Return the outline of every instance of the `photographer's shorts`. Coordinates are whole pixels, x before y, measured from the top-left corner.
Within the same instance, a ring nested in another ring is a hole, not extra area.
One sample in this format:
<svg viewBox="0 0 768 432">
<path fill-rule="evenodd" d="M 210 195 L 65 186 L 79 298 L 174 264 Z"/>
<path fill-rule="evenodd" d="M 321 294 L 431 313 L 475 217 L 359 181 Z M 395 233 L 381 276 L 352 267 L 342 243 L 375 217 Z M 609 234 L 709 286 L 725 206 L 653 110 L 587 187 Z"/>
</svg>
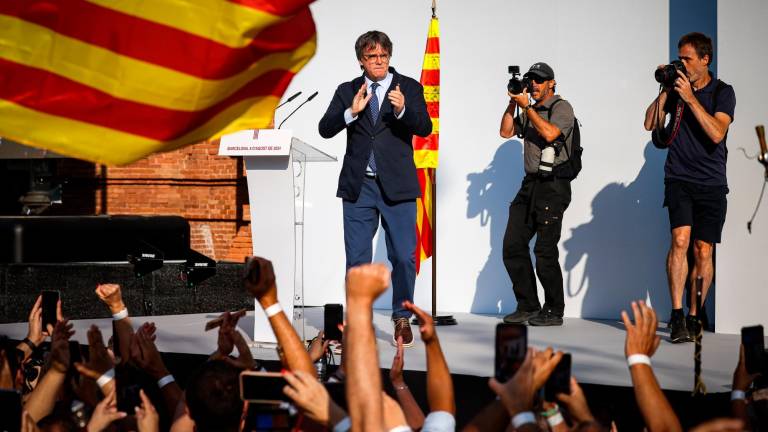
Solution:
<svg viewBox="0 0 768 432">
<path fill-rule="evenodd" d="M 711 243 L 719 243 L 726 215 L 728 186 L 710 186 L 696 184 L 679 180 L 666 179 L 665 184 L 664 206 L 668 208 L 671 229 L 683 226 L 691 226 L 691 237 L 695 240 L 699 240 Z"/>
</svg>

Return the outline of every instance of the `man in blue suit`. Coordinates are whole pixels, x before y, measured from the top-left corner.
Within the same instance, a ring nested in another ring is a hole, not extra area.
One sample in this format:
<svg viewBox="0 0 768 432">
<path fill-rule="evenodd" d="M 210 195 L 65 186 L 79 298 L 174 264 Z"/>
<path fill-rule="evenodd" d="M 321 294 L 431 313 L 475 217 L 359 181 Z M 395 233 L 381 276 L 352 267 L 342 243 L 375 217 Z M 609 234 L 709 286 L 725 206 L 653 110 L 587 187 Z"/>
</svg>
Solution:
<svg viewBox="0 0 768 432">
<path fill-rule="evenodd" d="M 425 138 L 431 133 L 432 125 L 423 95 L 423 88 L 416 80 L 402 75 L 389 66 L 393 45 L 385 33 L 370 31 L 357 38 L 355 50 L 363 75 L 340 85 L 319 125 L 319 134 L 325 138 L 331 138 L 343 130 L 347 130 L 347 145 L 339 180 L 337 194 L 343 201 L 344 235 L 347 268 L 372 261 L 372 241 L 379 225 L 379 217 L 385 231 L 388 257 L 392 265 L 392 280 L 393 286 L 392 317 L 394 323 L 393 344 L 402 336 L 404 346 L 413 346 L 413 336 L 408 320 L 412 314 L 402 306 L 404 300 L 413 300 L 415 280 L 416 214 L 416 200 L 421 194 L 413 159 L 412 138 L 414 134 Z"/>
</svg>

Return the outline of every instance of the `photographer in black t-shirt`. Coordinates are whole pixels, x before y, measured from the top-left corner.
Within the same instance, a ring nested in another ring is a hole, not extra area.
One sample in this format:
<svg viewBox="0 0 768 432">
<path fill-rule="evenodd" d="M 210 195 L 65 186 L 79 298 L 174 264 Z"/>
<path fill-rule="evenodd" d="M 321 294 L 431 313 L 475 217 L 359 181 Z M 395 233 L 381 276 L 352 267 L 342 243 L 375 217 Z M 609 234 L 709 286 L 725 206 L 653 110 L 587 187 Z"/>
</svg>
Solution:
<svg viewBox="0 0 768 432">
<path fill-rule="evenodd" d="M 654 143 L 659 147 L 668 147 L 665 169 L 665 193 L 664 206 L 668 208 L 671 228 L 671 245 L 667 260 L 667 273 L 673 310 L 670 320 L 670 340 L 675 343 L 691 341 L 694 334 L 689 334 L 697 312 L 695 303 L 691 305 L 687 320 L 683 313 L 682 299 L 686 276 L 690 277 L 692 287 L 697 277 L 703 277 L 702 304 L 713 277 L 712 251 L 715 243 L 719 243 L 726 213 L 728 189 L 726 175 L 726 162 L 727 156 L 726 139 L 729 126 L 733 120 L 736 101 L 733 88 L 712 76 L 709 69 L 713 56 L 712 40 L 702 33 L 690 33 L 683 36 L 678 43 L 678 56 L 683 68 L 678 64 L 674 71 L 678 76 L 667 82 L 657 98 L 651 103 L 646 112 L 644 125 L 647 131 L 654 131 Z M 693 237 L 694 267 L 688 272 L 687 253 L 691 237 Z M 668 112 L 672 118 L 665 128 L 664 121 Z M 663 65 L 658 69 L 671 68 Z"/>
</svg>

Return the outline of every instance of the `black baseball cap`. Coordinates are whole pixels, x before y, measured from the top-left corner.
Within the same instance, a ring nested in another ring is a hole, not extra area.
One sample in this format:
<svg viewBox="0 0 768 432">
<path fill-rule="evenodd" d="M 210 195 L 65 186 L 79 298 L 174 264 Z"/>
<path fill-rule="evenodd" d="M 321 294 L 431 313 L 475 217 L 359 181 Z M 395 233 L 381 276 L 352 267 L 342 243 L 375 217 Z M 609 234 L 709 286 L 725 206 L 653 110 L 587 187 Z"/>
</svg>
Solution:
<svg viewBox="0 0 768 432">
<path fill-rule="evenodd" d="M 529 78 L 527 77 L 535 76 L 546 80 L 550 80 L 554 79 L 554 72 L 552 68 L 544 62 L 539 62 L 534 64 L 530 67 L 529 71 L 524 74 L 524 77 Z"/>
</svg>

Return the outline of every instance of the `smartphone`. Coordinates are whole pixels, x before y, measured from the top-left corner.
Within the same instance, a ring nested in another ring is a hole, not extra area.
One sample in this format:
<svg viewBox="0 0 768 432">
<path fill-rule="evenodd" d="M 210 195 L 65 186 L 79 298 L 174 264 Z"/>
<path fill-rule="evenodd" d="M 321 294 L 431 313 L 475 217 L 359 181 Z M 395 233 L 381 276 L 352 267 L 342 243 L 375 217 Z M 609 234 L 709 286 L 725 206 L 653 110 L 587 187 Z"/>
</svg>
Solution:
<svg viewBox="0 0 768 432">
<path fill-rule="evenodd" d="M 3 413 L 0 417 L 0 431 L 16 432 L 21 430 L 22 400 L 21 393 L 15 390 L 5 389 L 0 389 L 0 405 L 2 408 Z"/>
<path fill-rule="evenodd" d="M 291 401 L 283 392 L 283 388 L 288 385 L 282 374 L 275 372 L 247 371 L 243 371 L 240 375 L 240 387 L 241 399 L 252 403 L 263 404 L 276 404 Z"/>
<path fill-rule="evenodd" d="M 765 355 L 764 332 L 762 324 L 757 326 L 742 327 L 741 332 L 741 340 L 744 347 L 744 359 L 747 372 L 750 374 L 758 373 L 763 371 L 763 360 Z"/>
<path fill-rule="evenodd" d="M 294 420 L 287 409 L 272 405 L 248 404 L 244 422 L 242 432 L 281 431 L 289 431 L 293 430 Z"/>
<path fill-rule="evenodd" d="M 333 340 L 341 342 L 342 338 L 342 333 L 339 329 L 338 326 L 343 323 L 343 305 L 339 304 L 325 304 L 324 309 L 324 340 Z"/>
<path fill-rule="evenodd" d="M 565 353 L 557 365 L 545 384 L 545 400 L 550 401 L 556 401 L 556 395 L 560 393 L 570 394 L 570 389 L 571 369 L 572 361 L 570 353 Z"/>
<path fill-rule="evenodd" d="M 521 324 L 517 324 L 499 323 L 496 327 L 495 362 L 495 378 L 500 382 L 505 382 L 513 376 L 515 372 L 519 369 L 525 359 L 527 351 L 527 327 Z"/>
<path fill-rule="evenodd" d="M 120 358 L 120 343 L 119 334 L 117 330 L 117 321 L 112 320 L 112 349 L 113 353 L 116 358 Z"/>
<path fill-rule="evenodd" d="M 325 382 L 324 385 L 328 393 L 330 398 L 339 406 L 344 409 L 347 409 L 347 403 L 345 389 L 345 384 L 342 382 Z"/>
<path fill-rule="evenodd" d="M 129 385 L 118 385 L 117 392 L 117 405 L 118 411 L 129 413 L 135 413 L 135 408 L 141 406 L 142 400 L 141 402 L 140 392 L 141 386 L 134 384 Z"/>
<path fill-rule="evenodd" d="M 70 369 L 69 369 L 72 373 L 77 374 L 77 370 L 74 366 L 75 363 L 82 363 L 82 356 L 80 343 L 77 341 L 71 340 L 67 343 L 69 344 L 70 362 Z"/>
<path fill-rule="evenodd" d="M 57 304 L 60 298 L 60 292 L 56 290 L 42 290 L 42 319 L 43 329 L 47 329 L 48 324 L 55 326 L 57 322 Z"/>
</svg>

